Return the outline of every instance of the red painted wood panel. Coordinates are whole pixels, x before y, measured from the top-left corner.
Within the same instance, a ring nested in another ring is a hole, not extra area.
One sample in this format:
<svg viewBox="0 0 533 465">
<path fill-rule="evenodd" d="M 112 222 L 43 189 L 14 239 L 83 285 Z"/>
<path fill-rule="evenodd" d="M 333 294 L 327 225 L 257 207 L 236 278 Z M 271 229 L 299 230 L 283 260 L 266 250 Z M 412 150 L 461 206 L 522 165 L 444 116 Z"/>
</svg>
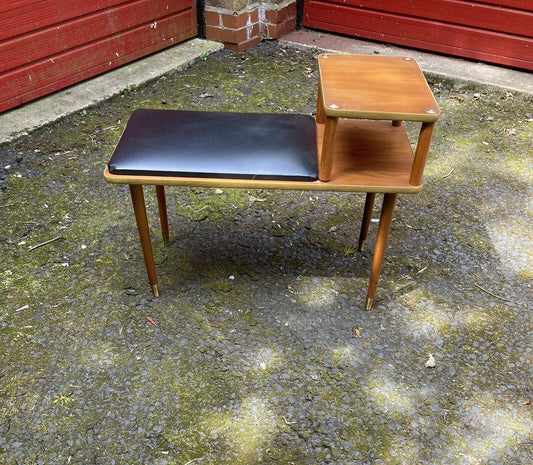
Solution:
<svg viewBox="0 0 533 465">
<path fill-rule="evenodd" d="M 43 0 L 13 0 L 11 1 L 4 1 L 0 2 L 0 13 L 16 8 L 23 6 L 34 4 L 41 2 Z"/>
<path fill-rule="evenodd" d="M 483 3 L 487 3 L 499 6 L 515 8 L 516 9 L 522 9 L 527 11 L 531 11 L 532 5 L 530 0 L 483 0 Z M 475 2 L 478 3 L 480 2 Z"/>
<path fill-rule="evenodd" d="M 0 15 L 0 40 L 40 29 L 49 26 L 64 23 L 71 19 L 97 12 L 105 12 L 109 8 L 124 3 L 124 0 L 88 0 L 84 2 L 77 0 L 64 0 L 58 9 L 58 1 L 42 1 L 22 0 L 17 3 L 17 7 L 8 1 L 9 7 L 6 4 L 6 14 Z M 12 20 L 16 17 L 16 21 Z"/>
<path fill-rule="evenodd" d="M 533 70 L 533 3 L 528 0 L 487 0 L 483 1 L 449 0 L 432 0 L 430 8 L 425 0 L 405 0 L 401 2 L 385 2 L 378 0 L 304 0 L 304 25 L 310 27 L 364 38 L 500 64 L 507 66 Z"/>
<path fill-rule="evenodd" d="M 191 0 L 170 0 L 165 2 L 149 0 L 51 0 L 45 1 L 25 0 L 0 0 L 0 28 L 4 23 L 12 36 L 0 40 L 0 111 L 6 110 L 114 68 L 195 36 L 197 32 L 195 2 Z M 33 11 L 32 27 L 24 26 L 9 26 L 10 20 L 16 19 L 12 14 L 19 13 L 25 18 L 28 11 Z M 41 14 L 36 14 L 37 8 L 42 8 Z M 6 30 L 1 29 L 3 38 Z"/>
<path fill-rule="evenodd" d="M 332 3 L 388 14 L 394 14 L 427 20 L 467 26 L 479 29 L 486 29 L 497 32 L 503 32 L 515 35 L 533 35 L 533 12 L 527 12 L 510 8 L 504 8 L 492 5 L 454 0 L 432 0 L 430 4 L 426 2 L 422 8 L 420 0 L 405 0 L 397 2 L 383 2 L 383 0 L 353 0 L 339 1 L 333 0 Z"/>
<path fill-rule="evenodd" d="M 4 42 L 1 47 L 2 57 L 0 64 L 0 72 L 10 69 L 48 57 L 52 57 L 61 52 L 83 45 L 89 36 L 93 40 L 104 38 L 114 34 L 118 30 L 126 30 L 138 25 L 140 16 L 146 22 L 154 21 L 155 27 L 157 27 L 157 20 L 165 16 L 179 13 L 185 9 L 191 0 L 178 0 L 169 5 L 151 0 L 141 0 L 132 5 L 126 4 L 110 10 L 99 11 L 93 14 L 74 19 L 62 25 L 60 35 L 55 25 Z"/>
</svg>

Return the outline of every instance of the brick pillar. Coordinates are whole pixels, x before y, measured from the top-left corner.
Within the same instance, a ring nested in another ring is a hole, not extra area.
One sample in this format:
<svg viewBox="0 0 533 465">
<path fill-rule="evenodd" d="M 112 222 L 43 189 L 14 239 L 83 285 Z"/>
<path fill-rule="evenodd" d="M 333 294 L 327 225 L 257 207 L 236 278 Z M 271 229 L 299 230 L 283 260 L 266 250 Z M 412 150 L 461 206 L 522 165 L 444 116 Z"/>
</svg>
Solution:
<svg viewBox="0 0 533 465">
<path fill-rule="evenodd" d="M 249 0 L 206 0 L 205 7 L 205 33 L 207 39 L 223 42 L 228 49 L 236 51 L 243 51 L 265 39 L 276 39 L 286 33 L 296 29 L 297 11 L 296 0 L 276 0 L 253 2 Z"/>
</svg>

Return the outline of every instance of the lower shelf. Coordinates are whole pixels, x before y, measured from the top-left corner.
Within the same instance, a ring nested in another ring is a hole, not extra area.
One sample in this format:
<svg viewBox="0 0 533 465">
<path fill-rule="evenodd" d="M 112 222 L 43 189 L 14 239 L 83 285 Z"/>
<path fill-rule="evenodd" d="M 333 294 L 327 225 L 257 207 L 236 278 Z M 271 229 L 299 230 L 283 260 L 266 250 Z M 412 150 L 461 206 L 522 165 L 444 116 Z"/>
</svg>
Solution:
<svg viewBox="0 0 533 465">
<path fill-rule="evenodd" d="M 369 192 L 418 192 L 422 186 L 411 186 L 409 182 L 414 157 L 412 149 L 404 126 L 395 127 L 388 121 L 339 120 L 335 140 L 335 149 L 331 179 L 328 183 L 332 191 L 334 185 L 341 190 L 345 187 L 350 187 Z M 318 149 L 321 154 L 324 125 L 318 124 L 317 129 Z"/>
</svg>

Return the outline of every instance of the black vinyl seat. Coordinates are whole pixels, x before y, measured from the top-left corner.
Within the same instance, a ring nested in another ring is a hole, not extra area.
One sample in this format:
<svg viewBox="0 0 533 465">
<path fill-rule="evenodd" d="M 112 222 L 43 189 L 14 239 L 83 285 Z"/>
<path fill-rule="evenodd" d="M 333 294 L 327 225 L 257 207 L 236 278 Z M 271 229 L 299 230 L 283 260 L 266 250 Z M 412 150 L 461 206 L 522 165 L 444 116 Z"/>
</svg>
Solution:
<svg viewBox="0 0 533 465">
<path fill-rule="evenodd" d="M 133 112 L 122 136 L 108 164 L 109 173 L 119 175 L 127 175 L 273 180 L 300 181 L 316 181 L 318 177 L 318 164 L 316 126 L 314 117 L 297 114 L 269 114 L 140 109 Z"/>
</svg>

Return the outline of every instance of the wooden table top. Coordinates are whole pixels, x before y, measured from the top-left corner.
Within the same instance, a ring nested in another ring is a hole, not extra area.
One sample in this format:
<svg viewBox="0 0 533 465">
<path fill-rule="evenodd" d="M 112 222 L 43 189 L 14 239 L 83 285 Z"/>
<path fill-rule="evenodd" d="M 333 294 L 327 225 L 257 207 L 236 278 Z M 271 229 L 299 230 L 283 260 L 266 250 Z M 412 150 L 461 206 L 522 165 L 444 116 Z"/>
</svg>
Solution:
<svg viewBox="0 0 533 465">
<path fill-rule="evenodd" d="M 330 182 L 314 181 L 285 181 L 238 179 L 205 177 L 204 178 L 190 177 L 131 175 L 113 175 L 106 166 L 104 176 L 107 182 L 115 184 L 132 184 L 201 187 L 293 190 L 316 191 L 399 193 L 416 193 L 422 189 L 422 184 L 412 186 L 409 181 L 413 159 L 413 153 L 404 127 L 393 127 L 390 122 L 380 121 L 341 120 L 338 125 L 332 174 Z M 317 150 L 320 155 L 322 151 L 324 126 L 317 123 Z"/>
<path fill-rule="evenodd" d="M 426 80 L 416 61 L 408 57 L 364 55 L 321 54 L 318 59 L 321 90 L 325 114 L 330 117 L 365 119 L 431 122 L 438 120 L 440 111 Z"/>
</svg>

